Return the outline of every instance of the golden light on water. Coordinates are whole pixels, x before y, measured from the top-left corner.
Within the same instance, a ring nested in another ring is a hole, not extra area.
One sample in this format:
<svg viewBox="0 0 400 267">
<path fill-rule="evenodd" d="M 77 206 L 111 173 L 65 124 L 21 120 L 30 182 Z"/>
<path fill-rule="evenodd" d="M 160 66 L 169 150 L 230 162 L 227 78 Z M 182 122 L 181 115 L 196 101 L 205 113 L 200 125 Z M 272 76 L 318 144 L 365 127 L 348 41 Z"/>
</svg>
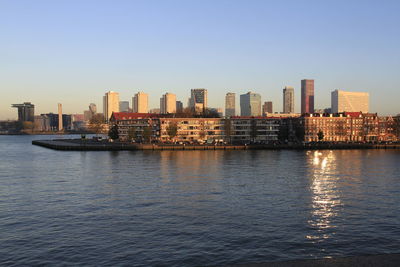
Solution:
<svg viewBox="0 0 400 267">
<path fill-rule="evenodd" d="M 330 238 L 335 233 L 331 230 L 335 228 L 331 221 L 338 215 L 338 208 L 341 204 L 340 196 L 337 187 L 337 178 L 334 174 L 336 167 L 336 161 L 335 154 L 331 151 L 315 151 L 308 154 L 310 163 L 311 163 L 309 172 L 311 181 L 310 186 L 310 190 L 312 195 L 311 202 L 311 217 L 308 222 L 310 227 L 315 230 L 315 234 L 306 236 L 306 238 L 315 242 Z"/>
</svg>

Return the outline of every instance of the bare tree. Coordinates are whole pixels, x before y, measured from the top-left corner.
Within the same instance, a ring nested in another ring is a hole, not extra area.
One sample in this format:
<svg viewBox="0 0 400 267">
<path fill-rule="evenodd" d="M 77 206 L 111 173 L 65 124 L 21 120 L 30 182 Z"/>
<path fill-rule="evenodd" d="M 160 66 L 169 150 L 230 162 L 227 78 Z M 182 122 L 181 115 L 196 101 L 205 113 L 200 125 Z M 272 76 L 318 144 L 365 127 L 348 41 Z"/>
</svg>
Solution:
<svg viewBox="0 0 400 267">
<path fill-rule="evenodd" d="M 89 123 L 89 129 L 95 133 L 96 135 L 101 134 L 103 133 L 104 125 L 104 116 L 101 114 L 94 114 L 90 120 Z"/>
</svg>

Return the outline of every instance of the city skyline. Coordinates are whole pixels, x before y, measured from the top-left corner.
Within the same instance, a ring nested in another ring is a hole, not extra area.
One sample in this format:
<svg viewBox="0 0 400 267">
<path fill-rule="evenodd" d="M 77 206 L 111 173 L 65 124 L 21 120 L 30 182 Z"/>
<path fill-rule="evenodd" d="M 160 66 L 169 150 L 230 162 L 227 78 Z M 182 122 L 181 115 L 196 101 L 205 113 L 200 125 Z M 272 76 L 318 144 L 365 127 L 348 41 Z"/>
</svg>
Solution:
<svg viewBox="0 0 400 267">
<path fill-rule="evenodd" d="M 287 83 L 295 88 L 295 112 L 300 112 L 300 79 L 315 79 L 315 109 L 330 107 L 330 93 L 338 87 L 346 91 L 361 91 L 370 93 L 370 111 L 393 116 L 398 113 L 396 100 L 400 95 L 397 86 L 400 82 L 397 72 L 400 67 L 400 54 L 397 48 L 400 43 L 400 38 L 396 33 L 400 20 L 396 12 L 400 5 L 397 1 L 387 1 L 383 3 L 347 2 L 324 3 L 287 1 L 277 3 L 251 2 L 217 2 L 205 1 L 194 3 L 174 1 L 177 5 L 160 2 L 156 5 L 124 1 L 114 4 L 99 1 L 95 4 L 70 1 L 52 3 L 47 1 L 19 2 L 8 1 L 0 4 L 0 22 L 4 25 L 3 36 L 7 42 L 1 42 L 2 69 L 0 109 L 0 119 L 16 119 L 17 115 L 10 105 L 14 103 L 33 102 L 36 106 L 37 113 L 57 112 L 57 103 L 62 103 L 66 114 L 80 113 L 87 108 L 87 103 L 96 103 L 98 107 L 102 106 L 101 96 L 108 90 L 119 91 L 121 100 L 130 100 L 135 92 L 143 91 L 149 94 L 149 110 L 159 106 L 157 99 L 166 91 L 172 92 L 185 104 L 190 95 L 189 88 L 208 88 L 208 106 L 224 108 L 224 97 L 227 91 L 239 95 L 251 90 L 273 102 L 275 111 L 283 110 L 281 90 Z M 304 18 L 301 14 L 308 11 L 311 6 L 312 16 Z M 281 20 L 281 13 L 293 19 L 285 21 Z M 199 20 L 205 12 L 209 15 L 207 20 Z M 341 21 L 335 20 L 339 11 L 341 15 Z M 89 12 L 94 6 L 97 12 Z"/>
</svg>

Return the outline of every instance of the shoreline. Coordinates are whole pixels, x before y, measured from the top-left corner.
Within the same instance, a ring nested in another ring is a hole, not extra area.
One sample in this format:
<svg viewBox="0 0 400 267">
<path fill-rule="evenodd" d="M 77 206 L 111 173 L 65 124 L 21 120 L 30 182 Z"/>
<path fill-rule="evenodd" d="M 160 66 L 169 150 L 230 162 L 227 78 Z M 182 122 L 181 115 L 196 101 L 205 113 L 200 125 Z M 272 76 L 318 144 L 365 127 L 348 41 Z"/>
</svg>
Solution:
<svg viewBox="0 0 400 267">
<path fill-rule="evenodd" d="M 334 144 L 295 144 L 289 145 L 287 144 L 267 145 L 203 145 L 155 144 L 141 144 L 117 142 L 113 143 L 109 142 L 103 142 L 90 140 L 72 139 L 56 139 L 52 140 L 33 140 L 31 144 L 55 150 L 74 151 L 116 151 L 157 150 L 207 150 L 321 150 L 366 149 L 400 149 L 400 144 L 350 144 L 346 143 Z"/>
</svg>

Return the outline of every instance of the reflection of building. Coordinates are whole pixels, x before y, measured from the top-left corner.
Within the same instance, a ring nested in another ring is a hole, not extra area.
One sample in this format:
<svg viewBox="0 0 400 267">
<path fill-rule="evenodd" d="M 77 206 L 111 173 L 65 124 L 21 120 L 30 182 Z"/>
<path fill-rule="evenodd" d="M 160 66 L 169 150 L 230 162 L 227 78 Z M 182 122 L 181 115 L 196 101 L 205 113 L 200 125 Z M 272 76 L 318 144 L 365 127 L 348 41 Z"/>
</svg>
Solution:
<svg viewBox="0 0 400 267">
<path fill-rule="evenodd" d="M 103 109 L 105 120 L 107 123 L 113 112 L 119 112 L 119 95 L 117 92 L 109 91 L 103 97 Z"/>
<path fill-rule="evenodd" d="M 163 95 L 160 100 L 160 113 L 163 114 L 176 113 L 176 95 L 171 93 L 167 93 Z"/>
<path fill-rule="evenodd" d="M 132 108 L 134 113 L 147 113 L 148 111 L 148 94 L 147 94 L 143 92 L 139 92 L 135 94 L 132 100 Z"/>
<path fill-rule="evenodd" d="M 261 97 L 260 95 L 256 93 L 249 92 L 246 94 L 240 95 L 241 116 L 261 116 Z"/>
<path fill-rule="evenodd" d="M 189 107 L 197 112 L 202 112 L 208 107 L 208 103 L 207 89 L 200 88 L 202 89 L 191 89 L 191 96 L 189 100 Z"/>
<path fill-rule="evenodd" d="M 283 90 L 283 113 L 294 113 L 294 102 L 295 104 L 294 97 L 294 88 L 289 86 L 286 86 Z"/>
<path fill-rule="evenodd" d="M 228 118 L 236 115 L 235 106 L 236 105 L 235 100 L 235 93 L 227 93 L 225 99 L 225 116 Z"/>
<path fill-rule="evenodd" d="M 364 92 L 348 92 L 340 90 L 336 90 L 331 93 L 331 103 L 332 113 L 349 112 L 358 112 L 369 113 L 369 94 Z"/>
<path fill-rule="evenodd" d="M 273 102 L 269 101 L 268 102 L 264 102 L 263 106 L 262 107 L 263 116 L 266 116 L 266 114 L 271 113 L 273 113 Z"/>
<path fill-rule="evenodd" d="M 25 102 L 22 104 L 14 104 L 11 106 L 18 109 L 18 121 L 22 122 L 25 121 L 29 121 L 34 122 L 34 105 L 29 102 Z"/>
<path fill-rule="evenodd" d="M 301 113 L 303 114 L 307 113 L 310 114 L 314 113 L 314 80 L 311 80 L 305 79 L 301 81 Z"/>
</svg>

